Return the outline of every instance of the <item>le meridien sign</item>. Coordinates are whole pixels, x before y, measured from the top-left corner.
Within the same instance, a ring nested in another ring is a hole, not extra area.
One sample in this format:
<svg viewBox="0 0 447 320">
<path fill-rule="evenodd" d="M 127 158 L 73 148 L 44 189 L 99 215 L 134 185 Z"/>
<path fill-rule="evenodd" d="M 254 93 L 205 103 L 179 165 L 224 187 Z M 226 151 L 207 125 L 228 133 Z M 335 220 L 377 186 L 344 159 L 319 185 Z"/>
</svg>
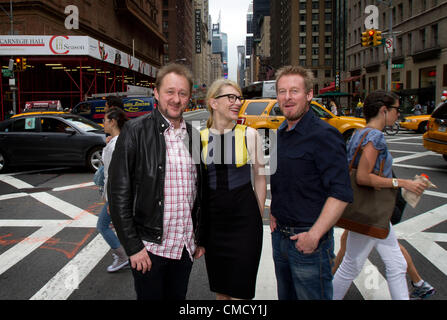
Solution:
<svg viewBox="0 0 447 320">
<path fill-rule="evenodd" d="M 64 56 L 89 56 L 97 59 L 106 62 L 133 70 L 152 77 L 156 77 L 157 69 L 149 64 L 134 57 L 127 53 L 123 52 L 97 40 L 87 36 L 78 36 L 55 35 L 51 36 L 0 36 L 0 56 L 34 56 L 47 55 Z"/>
</svg>

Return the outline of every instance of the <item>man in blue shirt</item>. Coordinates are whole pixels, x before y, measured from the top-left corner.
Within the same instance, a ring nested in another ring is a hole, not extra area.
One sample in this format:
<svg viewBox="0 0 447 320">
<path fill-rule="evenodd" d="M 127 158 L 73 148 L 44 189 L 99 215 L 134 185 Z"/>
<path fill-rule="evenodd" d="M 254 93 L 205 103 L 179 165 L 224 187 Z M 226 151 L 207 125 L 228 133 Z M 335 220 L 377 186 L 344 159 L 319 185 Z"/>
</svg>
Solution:
<svg viewBox="0 0 447 320">
<path fill-rule="evenodd" d="M 346 155 L 345 144 L 341 135 L 336 129 L 320 119 L 311 110 L 310 103 L 313 97 L 313 88 L 314 78 L 312 72 L 298 66 L 286 66 L 277 71 L 276 83 L 278 104 L 286 119 L 278 130 L 277 153 L 277 170 L 271 178 L 271 189 L 272 197 L 270 223 L 272 234 L 273 255 L 278 288 L 278 296 L 279 300 L 304 299 L 332 299 L 332 279 L 331 266 L 334 255 L 333 227 L 340 217 L 348 203 L 353 200 Z"/>
</svg>

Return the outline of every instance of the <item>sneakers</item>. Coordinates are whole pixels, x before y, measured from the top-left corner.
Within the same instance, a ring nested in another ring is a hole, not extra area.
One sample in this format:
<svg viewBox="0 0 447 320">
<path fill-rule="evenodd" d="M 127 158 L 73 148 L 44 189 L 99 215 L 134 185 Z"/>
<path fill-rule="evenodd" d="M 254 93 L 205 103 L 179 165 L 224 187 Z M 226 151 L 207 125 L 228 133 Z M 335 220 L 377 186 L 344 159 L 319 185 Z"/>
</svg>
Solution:
<svg viewBox="0 0 447 320">
<path fill-rule="evenodd" d="M 413 282 L 411 282 L 412 285 L 414 289 L 412 291 L 410 295 L 410 299 L 413 300 L 418 300 L 427 298 L 431 296 L 436 292 L 435 290 L 428 282 L 424 281 L 422 285 L 419 287 L 415 286 Z"/>
<path fill-rule="evenodd" d="M 107 271 L 110 272 L 115 272 L 127 266 L 128 266 L 129 262 L 128 258 L 121 246 L 120 248 L 116 249 L 114 249 L 112 254 L 113 258 L 113 263 L 109 266 L 107 267 Z"/>
</svg>

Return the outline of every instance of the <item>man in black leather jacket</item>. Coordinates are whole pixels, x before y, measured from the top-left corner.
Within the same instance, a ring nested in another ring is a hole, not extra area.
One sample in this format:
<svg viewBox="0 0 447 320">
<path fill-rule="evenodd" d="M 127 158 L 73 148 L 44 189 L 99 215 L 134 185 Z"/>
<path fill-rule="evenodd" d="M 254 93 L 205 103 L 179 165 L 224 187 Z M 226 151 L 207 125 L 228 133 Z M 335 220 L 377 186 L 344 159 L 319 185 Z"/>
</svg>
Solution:
<svg viewBox="0 0 447 320">
<path fill-rule="evenodd" d="M 200 156 L 200 134 L 181 117 L 191 97 L 192 79 L 190 71 L 182 65 L 170 64 L 159 70 L 154 93 L 158 106 L 152 113 L 127 122 L 121 131 L 115 149 L 109 171 L 108 196 L 111 217 L 121 243 L 130 259 L 138 299 L 166 299 L 185 300 L 193 258 L 198 258 L 204 253 L 202 248 L 197 249 L 201 236 L 197 233 L 200 220 L 201 179 Z"/>
</svg>

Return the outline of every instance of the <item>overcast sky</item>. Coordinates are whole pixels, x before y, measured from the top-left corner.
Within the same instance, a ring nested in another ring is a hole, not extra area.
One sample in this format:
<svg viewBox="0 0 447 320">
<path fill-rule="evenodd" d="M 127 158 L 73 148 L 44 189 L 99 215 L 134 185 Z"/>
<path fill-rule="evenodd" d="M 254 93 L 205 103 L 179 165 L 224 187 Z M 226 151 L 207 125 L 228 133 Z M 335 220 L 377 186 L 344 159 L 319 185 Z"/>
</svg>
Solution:
<svg viewBox="0 0 447 320">
<path fill-rule="evenodd" d="M 217 23 L 219 15 L 219 10 L 221 13 L 221 32 L 227 33 L 228 37 L 228 55 L 229 75 L 229 79 L 237 81 L 237 45 L 245 45 L 246 29 L 246 17 L 251 0 L 209 0 L 209 11 L 212 19 L 212 23 Z"/>
</svg>

